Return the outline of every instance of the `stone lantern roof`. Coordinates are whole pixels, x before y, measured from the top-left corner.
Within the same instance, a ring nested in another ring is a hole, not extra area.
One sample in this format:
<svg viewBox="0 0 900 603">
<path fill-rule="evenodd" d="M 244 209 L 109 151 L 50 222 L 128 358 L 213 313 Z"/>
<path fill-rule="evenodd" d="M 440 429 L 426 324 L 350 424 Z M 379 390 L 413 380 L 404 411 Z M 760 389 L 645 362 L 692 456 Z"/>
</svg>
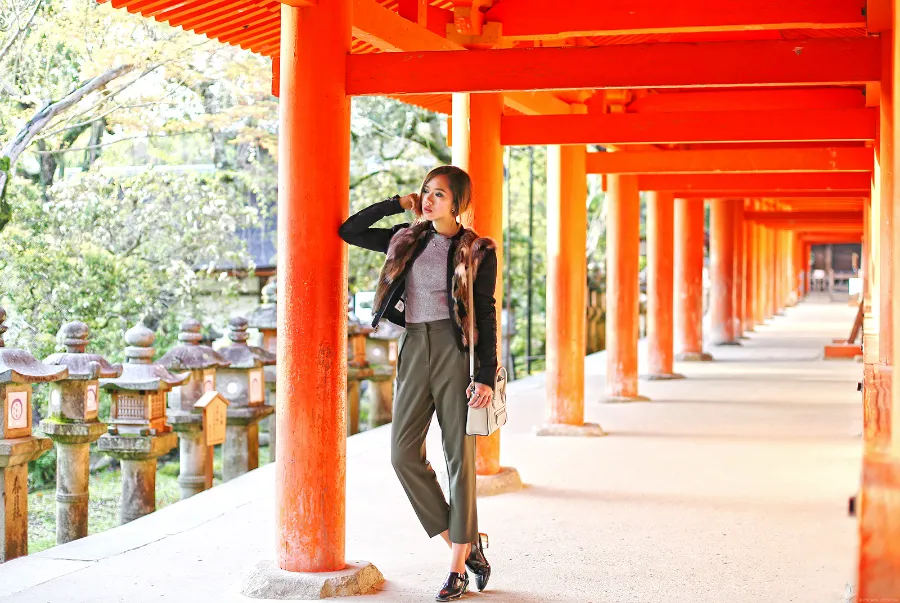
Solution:
<svg viewBox="0 0 900 603">
<path fill-rule="evenodd" d="M 227 367 L 231 365 L 228 360 L 212 348 L 201 344 L 203 337 L 201 333 L 201 323 L 192 317 L 181 324 L 181 332 L 178 337 L 182 344 L 171 349 L 159 360 L 159 364 L 170 370 L 179 370 L 188 371 Z"/>
<path fill-rule="evenodd" d="M 55 381 L 66 378 L 69 370 L 64 366 L 49 366 L 36 359 L 27 351 L 18 349 L 6 348 L 3 339 L 3 334 L 8 330 L 4 323 L 6 319 L 6 311 L 0 306 L 0 385 L 15 383 L 29 384 Z"/>
<path fill-rule="evenodd" d="M 275 330 L 277 327 L 277 278 L 272 276 L 262 290 L 262 303 L 247 317 L 248 327 L 264 330 Z"/>
<path fill-rule="evenodd" d="M 121 376 L 113 379 L 103 379 L 101 386 L 105 389 L 141 391 L 167 391 L 174 387 L 185 383 L 190 377 L 190 373 L 173 374 L 160 364 L 151 362 L 156 350 L 151 346 L 155 340 L 155 333 L 140 323 L 126 332 L 125 339 L 129 345 L 126 349 L 126 359 Z"/>
<path fill-rule="evenodd" d="M 248 335 L 248 320 L 242 317 L 236 317 L 229 322 L 230 330 L 228 336 L 233 343 L 229 346 L 221 349 L 220 353 L 231 363 L 229 368 L 236 369 L 249 369 L 272 365 L 276 365 L 276 356 L 258 347 L 247 345 Z"/>
<path fill-rule="evenodd" d="M 63 366 L 68 368 L 68 380 L 90 380 L 114 378 L 121 376 L 123 369 L 122 364 L 111 364 L 104 358 L 97 354 L 86 353 L 86 348 L 89 343 L 90 329 L 85 323 L 76 321 L 65 324 L 60 331 L 67 352 L 53 354 L 44 360 L 45 364 L 53 366 Z"/>
</svg>

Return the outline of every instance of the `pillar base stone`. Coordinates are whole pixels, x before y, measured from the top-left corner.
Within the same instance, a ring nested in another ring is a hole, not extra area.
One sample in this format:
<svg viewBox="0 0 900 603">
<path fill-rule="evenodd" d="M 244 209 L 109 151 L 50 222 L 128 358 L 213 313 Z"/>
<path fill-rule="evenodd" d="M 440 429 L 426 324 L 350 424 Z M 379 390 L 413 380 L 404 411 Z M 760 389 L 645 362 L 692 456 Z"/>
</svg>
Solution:
<svg viewBox="0 0 900 603">
<path fill-rule="evenodd" d="M 734 341 L 715 342 L 713 345 L 719 347 L 726 346 L 731 346 L 733 347 L 738 346 L 742 346 L 743 344 L 736 340 Z"/>
<path fill-rule="evenodd" d="M 534 434 L 538 436 L 553 436 L 576 437 L 599 437 L 607 435 L 598 424 L 592 423 L 584 423 L 581 425 L 546 423 L 535 428 Z"/>
<path fill-rule="evenodd" d="M 244 579 L 241 592 L 244 596 L 259 599 L 290 600 L 315 600 L 327 598 L 370 594 L 379 590 L 384 581 L 384 577 L 374 565 L 365 561 L 349 561 L 345 569 L 332 572 L 292 572 L 281 569 L 274 561 L 261 561 L 254 568 Z"/>
<path fill-rule="evenodd" d="M 601 401 L 604 403 L 621 403 L 644 402 L 649 402 L 652 400 L 646 396 L 637 395 L 635 396 L 608 396 Z"/>
<path fill-rule="evenodd" d="M 678 354 L 675 356 L 675 360 L 681 362 L 709 362 L 714 360 L 713 356 L 708 353 L 687 352 Z"/>
<path fill-rule="evenodd" d="M 657 381 L 678 380 L 682 380 L 686 378 L 685 375 L 677 373 L 655 373 L 643 376 L 642 379 L 649 381 Z"/>
<path fill-rule="evenodd" d="M 518 491 L 524 487 L 517 469 L 510 467 L 501 467 L 499 473 L 492 475 L 476 475 L 476 496 L 481 497 L 503 494 Z"/>
</svg>

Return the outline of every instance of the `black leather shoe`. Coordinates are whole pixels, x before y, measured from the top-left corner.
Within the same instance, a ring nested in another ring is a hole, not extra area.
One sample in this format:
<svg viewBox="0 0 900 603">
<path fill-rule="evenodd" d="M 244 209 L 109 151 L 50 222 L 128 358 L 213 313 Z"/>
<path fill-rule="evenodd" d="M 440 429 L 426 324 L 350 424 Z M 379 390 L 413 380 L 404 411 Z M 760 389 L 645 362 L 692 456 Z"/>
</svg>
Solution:
<svg viewBox="0 0 900 603">
<path fill-rule="evenodd" d="M 466 566 L 476 575 L 476 584 L 478 591 L 482 591 L 486 588 L 491 572 L 491 567 L 484 555 L 483 549 L 488 547 L 488 538 L 486 534 L 479 533 L 477 541 L 471 544 L 470 552 L 466 560 Z"/>
<path fill-rule="evenodd" d="M 467 573 L 462 573 L 450 572 L 447 579 L 440 591 L 435 597 L 436 601 L 442 602 L 453 601 L 461 598 L 463 594 L 467 592 L 469 582 Z"/>
</svg>

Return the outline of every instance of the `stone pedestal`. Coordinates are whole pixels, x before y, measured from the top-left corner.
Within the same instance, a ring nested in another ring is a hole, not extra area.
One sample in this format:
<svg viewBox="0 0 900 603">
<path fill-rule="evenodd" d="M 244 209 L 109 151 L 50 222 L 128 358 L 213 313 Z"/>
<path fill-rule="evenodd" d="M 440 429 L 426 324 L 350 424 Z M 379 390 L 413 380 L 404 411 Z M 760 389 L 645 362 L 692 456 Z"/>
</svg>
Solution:
<svg viewBox="0 0 900 603">
<path fill-rule="evenodd" d="M 180 490 L 180 496 L 183 500 L 201 492 L 206 489 L 206 449 L 202 427 L 202 417 L 200 413 L 173 410 L 169 409 L 168 414 L 168 419 L 179 439 L 179 475 L 177 479 Z"/>
<path fill-rule="evenodd" d="M 52 445 L 50 438 L 31 436 L 12 439 L 0 440 L 0 516 L 0 563 L 28 554 L 28 462 L 40 458 Z"/>
<path fill-rule="evenodd" d="M 256 406 L 229 408 L 227 414 L 226 438 L 223 447 L 223 481 L 228 481 L 259 467 L 259 421 L 273 414 L 276 409 L 267 405 Z"/>
<path fill-rule="evenodd" d="M 608 403 L 620 403 L 643 402 L 649 402 L 651 398 L 644 396 L 636 395 L 634 396 L 608 396 L 601 402 Z"/>
<path fill-rule="evenodd" d="M 247 597 L 257 599 L 286 600 L 311 600 L 338 597 L 364 595 L 378 591 L 385 581 L 381 573 L 372 563 L 361 561 L 349 561 L 346 568 L 341 571 L 308 573 L 304 572 L 291 572 L 280 569 L 273 561 L 264 561 L 258 563 L 250 573 L 244 577 L 241 593 Z"/>
<path fill-rule="evenodd" d="M 580 425 L 573 425 L 558 423 L 547 423 L 535 428 L 535 435 L 540 436 L 555 436 L 578 437 L 599 437 L 607 435 L 597 423 L 584 423 Z"/>
<path fill-rule="evenodd" d="M 120 509 L 120 523 L 124 524 L 155 511 L 155 482 L 158 457 L 172 450 L 178 444 L 175 432 L 168 432 L 158 435 L 149 436 L 143 435 L 105 435 L 98 439 L 99 450 L 120 461 L 122 466 L 122 497 Z"/>
<path fill-rule="evenodd" d="M 517 470 L 511 467 L 501 467 L 497 474 L 489 475 L 478 475 L 476 478 L 476 495 L 479 497 L 497 495 L 517 491 L 523 488 L 523 484 L 520 476 Z"/>
<path fill-rule="evenodd" d="M 98 421 L 83 423 L 67 423 L 51 420 L 43 420 L 40 425 L 41 430 L 55 442 L 57 450 L 56 523 L 57 544 L 62 544 L 87 536 L 88 531 L 89 479 L 90 469 L 89 446 L 106 432 L 107 424 Z"/>
<path fill-rule="evenodd" d="M 652 374 L 648 374 L 641 377 L 648 381 L 658 381 L 677 380 L 681 380 L 685 379 L 685 375 L 678 373 L 656 373 Z"/>
<path fill-rule="evenodd" d="M 390 423 L 392 419 L 392 412 L 394 389 L 395 370 L 392 365 L 375 366 L 373 376 L 369 378 L 370 386 L 369 391 L 371 405 L 368 418 L 368 425 L 369 429 Z"/>
</svg>

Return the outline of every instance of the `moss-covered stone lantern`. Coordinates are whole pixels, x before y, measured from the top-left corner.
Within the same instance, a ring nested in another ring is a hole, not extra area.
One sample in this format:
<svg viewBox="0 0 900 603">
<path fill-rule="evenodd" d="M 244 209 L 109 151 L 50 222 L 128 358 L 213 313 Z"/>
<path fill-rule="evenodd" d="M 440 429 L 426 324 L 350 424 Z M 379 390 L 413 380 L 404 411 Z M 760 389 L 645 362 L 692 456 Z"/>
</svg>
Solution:
<svg viewBox="0 0 900 603">
<path fill-rule="evenodd" d="M 207 489 L 206 469 L 207 451 L 202 430 L 202 410 L 194 406 L 205 393 L 216 391 L 216 379 L 217 369 L 229 366 L 228 361 L 211 347 L 201 345 L 201 323 L 195 319 L 189 319 L 182 323 L 179 338 L 181 344 L 172 348 L 159 360 L 159 364 L 171 371 L 188 371 L 192 377 L 183 384 L 174 388 L 168 394 L 168 419 L 179 438 L 179 471 L 178 482 L 182 500 Z"/>
<path fill-rule="evenodd" d="M 107 431 L 107 425 L 99 420 L 99 379 L 114 378 L 121 375 L 123 368 L 118 364 L 112 365 L 102 356 L 86 352 L 90 333 L 88 326 L 82 322 L 70 322 L 61 327 L 60 334 L 66 352 L 53 354 L 44 360 L 46 365 L 68 368 L 68 378 L 51 383 L 49 417 L 40 422 L 40 429 L 56 443 L 57 453 L 56 523 L 57 543 L 62 544 L 88 535 L 89 474 L 90 468 L 89 448 L 91 444 Z"/>
<path fill-rule="evenodd" d="M 218 350 L 231 365 L 218 371 L 218 390 L 230 403 L 228 408 L 226 441 L 223 446 L 223 480 L 229 480 L 257 468 L 259 464 L 259 443 L 258 426 L 260 420 L 272 414 L 275 408 L 265 404 L 266 393 L 264 367 L 275 365 L 276 359 L 274 355 L 260 348 L 248 345 L 248 322 L 244 317 L 231 319 L 229 335 L 232 345 Z"/>
<path fill-rule="evenodd" d="M 52 445 L 50 438 L 34 436 L 32 432 L 32 385 L 36 383 L 53 382 L 67 377 L 69 371 L 63 366 L 49 366 L 37 360 L 25 350 L 6 348 L 3 339 L 3 334 L 7 331 L 5 310 L 0 307 L 0 563 L 26 555 L 28 547 L 28 462 L 41 457 Z"/>
<path fill-rule="evenodd" d="M 375 374 L 367 359 L 366 348 L 367 337 L 375 330 L 368 325 L 364 325 L 351 316 L 348 320 L 348 353 L 347 399 L 346 414 L 347 436 L 359 433 L 360 402 L 361 382 L 372 378 Z"/>
<path fill-rule="evenodd" d="M 109 433 L 100 437 L 98 443 L 99 450 L 121 461 L 123 485 L 119 520 L 123 524 L 155 511 L 155 485 L 157 458 L 175 447 L 178 439 L 166 419 L 165 395 L 175 387 L 184 384 L 190 377 L 190 373 L 174 374 L 161 365 L 152 361 L 155 351 L 152 345 L 155 340 L 155 334 L 141 323 L 126 332 L 126 362 L 121 376 L 113 379 L 101 379 L 101 388 L 111 393 L 112 403 Z"/>
<path fill-rule="evenodd" d="M 265 351 L 273 355 L 277 355 L 277 277 L 272 276 L 262 290 L 262 302 L 247 318 L 249 327 L 257 329 L 262 337 L 261 346 Z M 277 369 L 275 365 L 264 366 L 266 390 L 266 403 L 274 409 L 276 404 Z M 270 459 L 274 460 L 276 445 L 276 418 L 273 413 L 267 420 L 268 426 Z"/>
</svg>

